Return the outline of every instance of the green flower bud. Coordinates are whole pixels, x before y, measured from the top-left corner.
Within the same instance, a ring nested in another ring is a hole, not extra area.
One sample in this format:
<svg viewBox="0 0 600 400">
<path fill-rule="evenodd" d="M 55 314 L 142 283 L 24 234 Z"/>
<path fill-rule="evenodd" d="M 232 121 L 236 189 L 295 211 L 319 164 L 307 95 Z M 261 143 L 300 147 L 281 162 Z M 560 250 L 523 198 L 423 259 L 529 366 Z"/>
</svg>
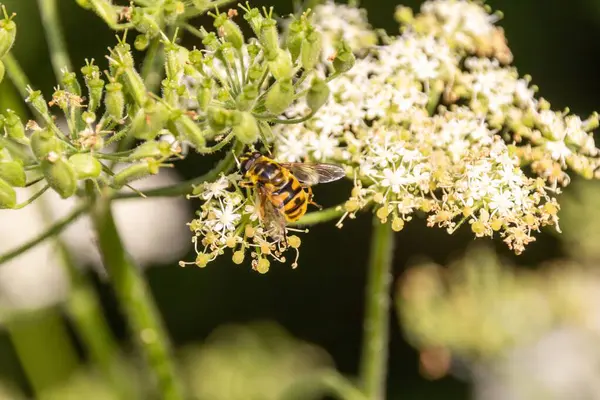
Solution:
<svg viewBox="0 0 600 400">
<path fill-rule="evenodd" d="M 15 23 L 12 19 L 15 15 L 14 13 L 9 17 L 4 6 L 2 8 L 4 15 L 4 19 L 0 21 L 0 58 L 4 57 L 10 50 L 13 46 L 15 39 L 17 31 L 17 27 Z"/>
<path fill-rule="evenodd" d="M 74 72 L 70 72 L 65 69 L 61 78 L 62 83 L 67 91 L 78 96 L 81 96 L 81 87 Z"/>
<path fill-rule="evenodd" d="M 278 80 L 270 89 L 266 96 L 265 105 L 267 109 L 273 114 L 278 115 L 282 113 L 290 106 L 294 99 L 294 89 L 292 81 L 290 78 L 286 79 Z"/>
<path fill-rule="evenodd" d="M 181 46 L 171 43 L 170 43 L 165 46 L 166 48 L 166 76 L 172 79 L 176 79 L 179 74 L 183 71 L 185 65 L 189 59 L 189 51 L 185 48 Z"/>
<path fill-rule="evenodd" d="M 85 0 L 90 2 L 91 7 L 97 15 L 110 25 L 115 25 L 118 21 L 118 15 L 113 5 L 111 0 Z"/>
<path fill-rule="evenodd" d="M 260 64 L 255 64 L 250 67 L 248 71 L 248 79 L 250 82 L 254 82 L 259 80 L 263 75 L 266 69 L 262 63 Z"/>
<path fill-rule="evenodd" d="M 230 117 L 230 113 L 226 110 L 221 108 L 213 107 L 209 107 L 207 111 L 207 116 L 209 125 L 212 130 L 216 132 L 220 132 L 224 130 L 224 129 L 228 127 L 228 121 Z"/>
<path fill-rule="evenodd" d="M 140 160 L 148 158 L 158 158 L 169 155 L 169 144 L 163 141 L 159 141 L 149 140 L 136 147 L 133 153 L 129 157 L 129 159 L 134 160 Z"/>
<path fill-rule="evenodd" d="M 41 160 L 41 168 L 42 172 L 49 186 L 59 194 L 63 199 L 71 197 L 75 192 L 77 188 L 77 176 L 74 169 L 66 160 L 61 157 L 52 160 L 48 159 Z"/>
<path fill-rule="evenodd" d="M 165 22 L 169 25 L 175 23 L 178 16 L 182 14 L 185 10 L 185 5 L 183 1 L 177 0 L 165 0 L 163 4 L 163 14 L 165 18 Z"/>
<path fill-rule="evenodd" d="M 293 65 L 290 52 L 286 50 L 279 49 L 277 53 L 277 57 L 272 60 L 273 61 L 268 61 L 268 67 L 271 73 L 276 80 L 290 78 L 293 72 Z"/>
<path fill-rule="evenodd" d="M 131 21 L 135 28 L 140 32 L 147 35 L 151 38 L 156 37 L 160 33 L 161 29 L 157 21 L 156 17 L 146 12 L 143 8 L 139 7 L 134 7 L 132 13 L 131 17 Z"/>
<path fill-rule="evenodd" d="M 12 186 L 15 187 L 25 187 L 26 183 L 26 175 L 23 166 L 20 162 L 14 161 L 0 161 L 0 179 L 2 179 Z"/>
<path fill-rule="evenodd" d="M 252 85 L 248 85 L 243 88 L 241 93 L 237 96 L 236 103 L 239 110 L 244 111 L 248 111 L 253 107 L 258 96 L 258 88 Z"/>
<path fill-rule="evenodd" d="M 321 33 L 311 28 L 307 33 L 306 38 L 302 43 L 301 48 L 301 63 L 303 68 L 308 71 L 313 69 L 319 61 L 322 47 L 322 37 Z"/>
<path fill-rule="evenodd" d="M 0 178 L 0 209 L 10 209 L 15 208 L 16 204 L 17 204 L 16 193 L 14 189 L 7 182 Z"/>
<path fill-rule="evenodd" d="M 305 39 L 304 27 L 301 20 L 295 20 L 290 23 L 288 35 L 286 39 L 286 45 L 291 54 L 292 60 L 294 63 L 299 56 L 301 51 L 302 44 Z"/>
<path fill-rule="evenodd" d="M 198 108 L 202 111 L 206 111 L 206 110 L 212 99 L 212 90 L 209 88 L 203 88 L 199 90 L 198 89 L 197 96 Z"/>
<path fill-rule="evenodd" d="M 261 14 L 259 8 L 251 8 L 247 7 L 249 8 L 244 8 L 245 11 L 244 18 L 250 25 L 254 32 L 256 36 L 260 36 L 260 32 L 262 24 L 265 18 Z"/>
<path fill-rule="evenodd" d="M 113 181 L 113 186 L 118 189 L 121 188 L 131 182 L 137 180 L 144 178 L 150 175 L 158 174 L 159 170 L 159 163 L 155 160 L 150 159 L 146 159 L 146 160 L 129 166 L 119 172 L 114 176 Z"/>
<path fill-rule="evenodd" d="M 91 124 L 96 121 L 96 115 L 94 112 L 90 111 L 84 111 L 81 116 L 82 120 L 83 121 L 87 124 Z"/>
<path fill-rule="evenodd" d="M 81 180 L 86 179 L 91 179 L 98 178 L 102 171 L 102 166 L 100 162 L 94 157 L 90 153 L 73 154 L 68 160 L 76 174 L 77 179 Z"/>
<path fill-rule="evenodd" d="M 147 101 L 148 97 L 147 90 L 143 80 L 137 71 L 132 67 L 125 69 L 125 78 L 124 80 L 126 89 L 138 106 L 142 106 Z"/>
<path fill-rule="evenodd" d="M 201 51 L 197 49 L 193 49 L 193 50 L 189 52 L 188 59 L 189 57 L 189 62 L 193 65 L 198 69 L 202 69 L 202 67 L 204 63 L 204 57 Z"/>
<path fill-rule="evenodd" d="M 134 43 L 134 48 L 139 51 L 143 51 L 146 50 L 149 45 L 150 41 L 148 35 L 144 34 L 140 34 L 136 36 Z"/>
<path fill-rule="evenodd" d="M 276 57 L 279 50 L 279 37 L 275 20 L 271 18 L 265 18 L 262 22 L 260 29 L 260 37 L 259 35 L 260 42 L 264 48 L 266 58 L 269 60 L 272 58 Z"/>
<path fill-rule="evenodd" d="M 233 127 L 233 132 L 237 139 L 246 144 L 251 144 L 257 141 L 259 136 L 259 128 L 256 120 L 250 112 L 239 112 L 238 115 L 237 122 Z"/>
<path fill-rule="evenodd" d="M 175 121 L 176 128 L 179 133 L 186 141 L 190 142 L 195 149 L 199 150 L 204 148 L 206 143 L 205 134 L 197 124 L 188 116 L 182 113 Z M 217 117 L 220 119 L 222 116 Z"/>
<path fill-rule="evenodd" d="M 351 69 L 354 65 L 356 60 L 354 55 L 350 47 L 346 42 L 342 41 L 337 47 L 337 53 L 335 58 L 333 61 L 333 66 L 336 72 L 343 73 Z"/>
<path fill-rule="evenodd" d="M 42 94 L 40 90 L 30 91 L 29 95 L 26 99 L 26 102 L 29 102 L 40 114 L 44 115 L 48 115 L 48 107 L 47 103 Z"/>
<path fill-rule="evenodd" d="M 114 121 L 119 121 L 123 118 L 125 102 L 124 96 L 122 90 L 122 84 L 118 82 L 111 82 L 106 85 L 106 93 L 104 101 L 107 113 Z"/>
<path fill-rule="evenodd" d="M 30 139 L 31 144 L 31 148 L 35 156 L 39 159 L 45 159 L 52 152 L 59 154 L 64 150 L 64 145 L 62 141 L 56 137 L 54 133 L 48 128 L 38 130 L 34 131 Z"/>
<path fill-rule="evenodd" d="M 161 129 L 163 129 L 169 117 L 169 113 L 165 106 L 162 103 L 153 101 L 148 101 L 145 107 L 138 110 L 132 120 L 131 127 L 131 133 L 136 139 L 147 140 L 152 140 L 157 136 Z"/>
<path fill-rule="evenodd" d="M 314 78 L 308 91 L 306 97 L 306 101 L 308 106 L 312 112 L 316 112 L 328 99 L 330 94 L 330 90 L 327 84 L 324 80 L 318 78 Z"/>
<path fill-rule="evenodd" d="M 221 32 L 225 39 L 233 45 L 233 47 L 239 50 L 241 49 L 244 43 L 244 37 L 240 28 L 236 23 L 229 19 L 226 14 L 221 14 L 216 17 L 214 22 L 214 26 Z"/>
<path fill-rule="evenodd" d="M 12 139 L 18 142 L 23 144 L 27 144 L 28 140 L 25 135 L 25 129 L 23 124 L 21 120 L 17 114 L 12 110 L 6 110 L 5 119 L 5 126 L 6 134 Z"/>
</svg>

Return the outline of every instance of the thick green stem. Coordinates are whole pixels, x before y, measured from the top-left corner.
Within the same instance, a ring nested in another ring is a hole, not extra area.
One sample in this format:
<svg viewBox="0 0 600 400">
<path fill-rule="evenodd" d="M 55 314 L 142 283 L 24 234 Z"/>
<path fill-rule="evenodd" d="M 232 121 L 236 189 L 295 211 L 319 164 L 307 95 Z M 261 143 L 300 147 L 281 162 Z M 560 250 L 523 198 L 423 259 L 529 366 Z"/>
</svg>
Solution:
<svg viewBox="0 0 600 400">
<path fill-rule="evenodd" d="M 329 221 L 340 217 L 344 214 L 345 210 L 343 204 L 320 210 L 311 212 L 306 214 L 299 220 L 290 224 L 294 226 L 300 226 L 313 225 Z"/>
<path fill-rule="evenodd" d="M 68 316 L 72 321 L 77 333 L 89 352 L 92 360 L 97 364 L 106 379 L 113 387 L 116 398 L 124 400 L 130 399 L 132 395 L 131 384 L 125 375 L 117 344 L 104 316 L 100 302 L 93 286 L 81 269 L 77 267 L 69 249 L 59 236 L 55 235 L 53 239 L 60 256 L 60 262 L 69 279 L 70 289 L 66 303 Z M 51 211 L 46 199 L 42 198 L 38 203 L 45 222 L 49 223 Z"/>
<path fill-rule="evenodd" d="M 160 319 L 159 314 L 149 289 L 139 269 L 131 261 L 126 254 L 112 214 L 110 199 L 103 197 L 98 197 L 95 202 L 92 214 L 92 218 L 97 237 L 98 246 L 106 269 L 108 273 L 120 304 L 130 326 L 130 329 L 149 363 L 150 368 L 156 379 L 161 400 L 180 400 L 184 398 L 181 385 L 178 381 L 174 363 L 171 358 L 169 341 Z M 93 188 L 89 191 L 93 194 Z"/>
<path fill-rule="evenodd" d="M 390 289 L 392 278 L 393 232 L 389 223 L 381 223 L 378 217 L 374 217 L 367 278 L 366 297 L 366 310 L 364 318 L 362 351 L 360 371 L 361 384 L 365 394 L 369 400 L 385 400 L 385 393 L 387 373 L 390 317 Z"/>
<path fill-rule="evenodd" d="M 71 65 L 63 35 L 61 29 L 60 21 L 58 19 L 57 9 L 58 5 L 57 0 L 38 0 L 38 4 L 40 15 L 46 34 L 51 61 L 57 81 L 59 82 L 62 75 L 61 69 L 66 67 L 69 71 L 73 71 Z"/>
</svg>

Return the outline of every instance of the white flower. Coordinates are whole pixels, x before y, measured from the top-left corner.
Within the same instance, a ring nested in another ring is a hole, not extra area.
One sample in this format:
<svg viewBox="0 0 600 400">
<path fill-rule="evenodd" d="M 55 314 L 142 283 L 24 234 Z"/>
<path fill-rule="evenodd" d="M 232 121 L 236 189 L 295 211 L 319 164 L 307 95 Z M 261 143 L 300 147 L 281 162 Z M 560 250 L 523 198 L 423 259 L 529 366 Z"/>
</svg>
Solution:
<svg viewBox="0 0 600 400">
<path fill-rule="evenodd" d="M 235 212 L 234 205 L 230 202 L 225 202 L 227 203 L 220 202 L 221 206 L 220 208 L 215 208 L 213 211 L 215 215 L 214 225 L 213 226 L 214 230 L 219 231 L 223 236 L 228 231 L 234 231 L 235 229 L 236 223 L 240 220 L 241 216 L 240 214 Z"/>
</svg>

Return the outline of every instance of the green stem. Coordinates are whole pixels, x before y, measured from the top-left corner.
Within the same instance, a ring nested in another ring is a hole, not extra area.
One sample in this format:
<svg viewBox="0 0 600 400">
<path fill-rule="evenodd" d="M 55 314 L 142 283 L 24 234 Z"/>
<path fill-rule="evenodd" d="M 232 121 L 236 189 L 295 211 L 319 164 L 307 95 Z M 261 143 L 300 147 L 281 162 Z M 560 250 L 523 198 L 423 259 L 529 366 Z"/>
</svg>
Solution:
<svg viewBox="0 0 600 400">
<path fill-rule="evenodd" d="M 69 249 L 57 234 L 53 239 L 60 257 L 60 262 L 70 282 L 70 289 L 66 303 L 67 314 L 73 322 L 75 330 L 89 352 L 92 360 L 98 365 L 105 378 L 112 386 L 119 399 L 126 400 L 132 397 L 131 384 L 127 380 L 116 342 L 104 317 L 101 304 L 90 281 L 76 264 Z M 42 198 L 37 204 L 46 223 L 49 223 L 51 211 L 46 199 Z"/>
<path fill-rule="evenodd" d="M 205 174 L 199 177 L 179 183 L 178 184 L 150 190 L 143 192 L 146 197 L 171 197 L 180 196 L 192 193 L 194 184 L 195 186 L 204 182 L 215 180 L 222 173 L 227 173 L 232 170 L 235 165 L 235 156 L 239 155 L 243 150 L 244 144 L 240 142 L 236 142 L 233 147 L 223 159 L 217 163 L 215 167 Z M 113 197 L 113 199 L 117 199 L 140 198 L 139 193 L 116 193 Z"/>
<path fill-rule="evenodd" d="M 147 360 L 157 383 L 161 399 L 168 400 L 180 400 L 184 399 L 181 385 L 178 381 L 174 363 L 171 358 L 169 341 L 161 322 L 159 314 L 149 289 L 138 267 L 133 264 L 126 254 L 112 214 L 110 199 L 106 197 L 97 197 L 91 215 L 96 234 L 98 246 L 105 267 L 112 282 L 115 292 L 130 325 L 131 330 Z M 89 191 L 93 196 L 93 187 Z"/>
<path fill-rule="evenodd" d="M 29 80 L 16 59 L 12 53 L 8 53 L 1 59 L 5 66 L 7 75 L 23 99 L 26 99 L 29 95 L 27 88 L 30 84 Z M 26 102 L 28 106 L 34 115 L 40 115 L 30 102 Z"/>
<path fill-rule="evenodd" d="M 316 372 L 304 377 L 293 383 L 278 397 L 282 400 L 308 398 L 320 398 L 325 395 L 334 395 L 336 398 L 346 400 L 367 400 L 364 394 L 357 388 L 346 378 L 334 370 L 325 370 Z"/>
<path fill-rule="evenodd" d="M 81 205 L 75 209 L 67 216 L 50 227 L 45 231 L 21 245 L 1 255 L 0 256 L 0 265 L 27 251 L 47 239 L 58 234 L 86 211 L 88 210 L 89 206 L 87 205 Z"/>
<path fill-rule="evenodd" d="M 38 0 L 38 4 L 40 15 L 46 34 L 51 61 L 57 81 L 60 82 L 62 74 L 60 69 L 66 68 L 70 71 L 72 71 L 71 63 L 69 58 L 57 13 L 57 0 Z"/>
<path fill-rule="evenodd" d="M 389 314 L 390 302 L 390 289 L 392 278 L 393 232 L 389 223 L 383 223 L 374 215 L 373 222 L 373 228 L 367 277 L 366 300 L 366 309 L 363 330 L 364 334 L 360 370 L 360 377 L 363 390 L 369 400 L 385 400 L 385 394 L 387 371 L 390 318 Z"/>
<path fill-rule="evenodd" d="M 306 214 L 299 220 L 290 224 L 290 225 L 294 226 L 298 226 L 313 225 L 325 222 L 341 217 L 345 212 L 343 204 L 339 205 L 328 208 L 318 211 L 311 212 Z"/>
<path fill-rule="evenodd" d="M 142 67 L 141 74 L 148 92 L 155 92 L 160 86 L 162 75 L 162 71 L 164 64 L 164 49 L 162 46 L 160 37 L 157 37 L 152 40 L 145 57 Z"/>
</svg>

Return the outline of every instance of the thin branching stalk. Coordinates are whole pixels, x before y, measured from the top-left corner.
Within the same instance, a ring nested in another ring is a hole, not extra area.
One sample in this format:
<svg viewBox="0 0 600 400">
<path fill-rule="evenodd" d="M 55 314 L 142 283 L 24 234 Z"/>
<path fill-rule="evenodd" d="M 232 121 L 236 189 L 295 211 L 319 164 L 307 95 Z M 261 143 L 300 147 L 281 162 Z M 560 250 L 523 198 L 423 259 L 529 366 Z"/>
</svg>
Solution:
<svg viewBox="0 0 600 400">
<path fill-rule="evenodd" d="M 366 310 L 364 318 L 362 352 L 360 370 L 360 376 L 361 384 L 365 394 L 369 400 L 385 400 L 385 392 L 387 371 L 390 317 L 390 288 L 392 279 L 393 231 L 389 223 L 382 223 L 376 215 L 373 219 L 373 227 L 367 276 L 366 299 Z"/>
<path fill-rule="evenodd" d="M 20 65 L 12 53 L 8 53 L 1 59 L 5 66 L 7 75 L 23 99 L 25 99 L 29 96 L 26 88 L 30 85 L 28 78 L 22 69 Z M 35 115 L 39 115 L 32 105 L 31 103 L 27 102 L 27 104 L 31 110 Z"/>
<path fill-rule="evenodd" d="M 344 214 L 345 211 L 343 205 L 332 206 L 332 207 L 317 211 L 314 211 L 306 214 L 299 220 L 290 224 L 290 225 L 294 226 L 298 226 L 315 225 L 320 223 L 327 222 L 340 217 Z"/>
<path fill-rule="evenodd" d="M 0 265 L 14 258 L 41 243 L 47 239 L 57 235 L 89 209 L 88 204 L 82 204 L 71 211 L 71 213 L 51 226 L 45 231 L 19 246 L 1 255 L 0 256 Z"/>
<path fill-rule="evenodd" d="M 70 71 L 72 71 L 71 65 L 61 28 L 61 24 L 58 20 L 58 4 L 57 0 L 38 0 L 38 4 L 40 15 L 46 34 L 51 62 L 57 80 L 60 81 L 61 69 L 66 68 Z"/>
<path fill-rule="evenodd" d="M 178 380 L 171 354 L 170 344 L 160 319 L 159 314 L 148 287 L 139 269 L 131 261 L 126 254 L 113 217 L 110 200 L 106 197 L 96 197 L 92 214 L 93 224 L 97 234 L 97 242 L 102 259 L 120 303 L 130 325 L 130 329 L 149 363 L 151 371 L 155 376 L 161 400 L 180 400 L 184 399 L 182 388 Z M 92 196 L 95 188 L 91 187 L 89 191 Z"/>
</svg>

